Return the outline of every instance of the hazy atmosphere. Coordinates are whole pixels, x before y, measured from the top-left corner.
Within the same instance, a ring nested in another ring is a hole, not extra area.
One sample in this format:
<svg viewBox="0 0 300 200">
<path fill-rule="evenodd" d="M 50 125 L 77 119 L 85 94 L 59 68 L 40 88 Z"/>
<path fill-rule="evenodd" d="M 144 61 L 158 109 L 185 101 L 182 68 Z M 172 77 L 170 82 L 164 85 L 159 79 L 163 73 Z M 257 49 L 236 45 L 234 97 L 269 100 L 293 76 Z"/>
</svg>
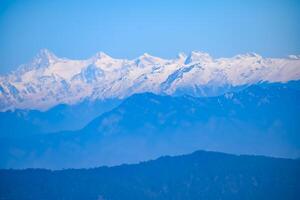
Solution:
<svg viewBox="0 0 300 200">
<path fill-rule="evenodd" d="M 105 1 L 49 0 L 2 0 L 0 4 L 0 200 L 166 200 L 266 200 L 300 200 L 300 0 L 247 0 L 123 1 L 109 0 Z"/>
</svg>

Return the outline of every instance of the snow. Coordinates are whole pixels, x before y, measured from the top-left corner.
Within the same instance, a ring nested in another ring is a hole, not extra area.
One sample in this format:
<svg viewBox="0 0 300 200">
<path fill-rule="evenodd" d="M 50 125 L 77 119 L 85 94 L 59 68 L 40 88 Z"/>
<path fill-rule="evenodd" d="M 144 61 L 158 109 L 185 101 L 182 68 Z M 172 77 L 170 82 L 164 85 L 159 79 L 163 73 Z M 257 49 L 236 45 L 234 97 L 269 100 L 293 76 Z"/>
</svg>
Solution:
<svg viewBox="0 0 300 200">
<path fill-rule="evenodd" d="M 300 76 L 300 56 L 292 55 L 286 58 L 265 58 L 255 53 L 242 54 L 229 58 L 214 58 L 204 52 L 194 51 L 187 55 L 183 53 L 178 54 L 177 58 L 171 59 L 165 59 L 151 55 L 146 53 L 133 60 L 113 58 L 103 52 L 99 52 L 90 58 L 83 60 L 73 60 L 65 58 L 59 58 L 53 53 L 43 48 L 30 63 L 22 65 L 16 70 L 5 76 L 0 76 L 0 111 L 20 108 L 44 110 L 61 103 L 73 104 L 77 103 L 83 99 L 90 99 L 125 98 L 135 93 L 148 92 L 153 92 L 159 94 L 165 94 L 176 95 L 180 90 L 180 93 L 199 96 L 208 95 L 215 95 L 227 91 L 215 89 L 254 84 L 262 81 L 275 82 L 286 82 L 292 80 L 299 80 Z"/>
</svg>

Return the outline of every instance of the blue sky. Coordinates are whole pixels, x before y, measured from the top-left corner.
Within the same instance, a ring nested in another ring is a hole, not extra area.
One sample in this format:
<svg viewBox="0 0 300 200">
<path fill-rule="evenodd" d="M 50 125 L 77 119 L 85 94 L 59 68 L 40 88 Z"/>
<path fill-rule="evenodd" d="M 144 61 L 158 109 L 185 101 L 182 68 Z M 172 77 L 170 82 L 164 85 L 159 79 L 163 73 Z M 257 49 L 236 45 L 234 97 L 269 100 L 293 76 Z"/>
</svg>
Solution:
<svg viewBox="0 0 300 200">
<path fill-rule="evenodd" d="M 175 57 L 178 52 L 189 52 L 193 50 L 206 51 L 215 57 L 230 56 L 237 54 L 249 52 L 255 52 L 264 56 L 281 57 L 291 54 L 300 54 L 300 1 L 294 0 L 269 1 L 255 0 L 234 1 L 226 0 L 210 0 L 154 1 L 117 1 L 113 0 L 101 1 L 71 1 L 53 0 L 49 1 L 41 0 L 12 1 L 0 0 L 0 73 L 6 73 L 16 68 L 19 64 L 29 62 L 34 55 L 42 48 L 48 48 L 59 56 L 80 59 L 89 57 L 98 51 L 103 51 L 114 57 L 129 58 L 134 58 L 145 52 L 158 56 L 168 58 Z"/>
</svg>

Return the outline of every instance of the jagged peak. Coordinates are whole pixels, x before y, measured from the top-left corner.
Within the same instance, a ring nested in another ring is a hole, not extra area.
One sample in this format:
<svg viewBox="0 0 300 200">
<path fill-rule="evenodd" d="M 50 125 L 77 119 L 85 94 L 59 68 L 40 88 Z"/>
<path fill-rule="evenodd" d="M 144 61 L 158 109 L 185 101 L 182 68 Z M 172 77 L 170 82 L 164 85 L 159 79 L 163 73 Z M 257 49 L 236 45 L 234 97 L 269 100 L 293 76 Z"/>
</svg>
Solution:
<svg viewBox="0 0 300 200">
<path fill-rule="evenodd" d="M 15 71 L 12 73 L 18 73 L 16 74 L 22 73 L 29 70 L 45 68 L 49 66 L 52 63 L 56 62 L 58 59 L 58 57 L 52 52 L 48 49 L 45 48 L 40 50 L 39 51 L 30 63 L 24 64 L 19 66 L 19 68 Z"/>
<path fill-rule="evenodd" d="M 57 56 L 52 52 L 48 49 L 44 48 L 45 49 L 41 49 L 35 57 L 35 59 L 41 59 L 46 60 L 44 59 L 49 60 L 53 60 L 57 59 Z"/>
<path fill-rule="evenodd" d="M 148 53 L 146 53 L 142 54 L 140 57 L 139 55 L 139 59 L 152 58 L 159 58 L 154 56 L 153 56 Z"/>
<path fill-rule="evenodd" d="M 177 59 L 186 59 L 187 57 L 187 56 L 184 52 L 180 52 L 179 54 L 178 52 Z"/>
<path fill-rule="evenodd" d="M 153 56 L 148 53 L 144 53 L 144 54 L 140 56 L 136 59 L 135 60 L 136 63 L 138 64 L 146 62 L 147 63 L 154 63 L 158 62 L 159 63 L 163 60 L 162 58 Z"/>
<path fill-rule="evenodd" d="M 207 52 L 199 51 L 193 51 L 189 54 L 192 56 L 192 55 L 197 56 L 201 56 L 210 57 L 210 56 Z"/>
<path fill-rule="evenodd" d="M 233 57 L 236 58 L 240 59 L 247 58 L 253 58 L 262 59 L 262 56 L 254 52 L 250 52 L 243 54 L 239 54 Z"/>
<path fill-rule="evenodd" d="M 212 60 L 212 58 L 208 53 L 200 51 L 192 51 L 187 57 L 185 63 L 186 64 L 192 63 L 194 62 L 205 61 Z"/>
<path fill-rule="evenodd" d="M 288 58 L 291 59 L 297 60 L 300 59 L 300 55 L 288 55 Z"/>
<path fill-rule="evenodd" d="M 100 59 L 109 59 L 113 58 L 104 52 L 100 51 L 101 52 L 97 52 L 93 57 L 93 58 Z"/>
</svg>

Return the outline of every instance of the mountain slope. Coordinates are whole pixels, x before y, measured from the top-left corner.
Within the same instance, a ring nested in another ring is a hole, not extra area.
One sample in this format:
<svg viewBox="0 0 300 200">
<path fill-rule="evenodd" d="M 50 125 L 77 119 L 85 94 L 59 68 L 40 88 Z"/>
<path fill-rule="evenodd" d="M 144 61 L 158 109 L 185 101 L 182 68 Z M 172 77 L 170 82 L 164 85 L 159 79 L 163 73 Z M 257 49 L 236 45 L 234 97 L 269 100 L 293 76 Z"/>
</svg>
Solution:
<svg viewBox="0 0 300 200">
<path fill-rule="evenodd" d="M 300 98 L 300 82 L 291 82 L 283 84 L 276 84 L 264 83 L 251 86 L 242 90 L 215 97 L 207 97 L 197 98 L 190 96 L 173 97 L 156 95 L 151 93 L 136 94 L 126 99 L 118 106 L 112 110 L 101 115 L 92 121 L 84 128 L 78 131 L 33 136 L 16 139 L 0 139 L 0 167 L 5 168 L 20 168 L 29 167 L 61 169 L 71 167 L 76 168 L 106 165 L 117 165 L 123 163 L 133 163 L 158 157 L 162 155 L 174 155 L 191 152 L 200 149 L 219 151 L 231 153 L 255 154 L 294 158 L 300 156 L 300 130 L 299 119 L 300 107 L 298 103 Z"/>
<path fill-rule="evenodd" d="M 0 170 L 0 199 L 22 199 L 26 200 L 35 199 L 73 199 L 108 199 L 112 200 L 117 199 L 191 199 L 205 199 L 210 200 L 221 199 L 225 200 L 246 199 L 254 199 L 295 200 L 300 198 L 300 160 L 282 159 L 247 155 L 238 156 L 220 153 L 198 151 L 193 154 L 173 157 L 163 157 L 156 160 L 133 165 L 125 165 L 109 168 L 105 167 L 90 169 L 71 169 L 59 171 L 52 171 L 39 169 L 17 170 Z"/>
<path fill-rule="evenodd" d="M 73 105 L 60 104 L 46 111 L 32 110 L 18 110 L 12 111 L 0 112 L 0 138 L 4 137 L 13 138 L 11 137 L 17 138 L 37 134 L 43 134 L 53 132 L 65 131 L 69 130 L 77 130 L 82 128 L 92 120 L 99 115 L 110 110 L 118 105 L 119 105 L 120 101 L 116 99 L 107 100 L 83 101 L 77 104 Z"/>
<path fill-rule="evenodd" d="M 145 54 L 133 60 L 121 59 L 114 59 L 102 52 L 98 53 L 94 56 L 86 60 L 73 60 L 65 58 L 59 58 L 48 50 L 42 50 L 31 63 L 20 66 L 17 70 L 5 76 L 0 76 L 0 110 L 4 111 L 18 109 L 31 109 L 46 110 L 54 106 L 61 104 L 77 104 L 83 100 L 108 99 L 122 99 L 136 93 L 151 92 L 157 94 L 179 95 L 186 94 L 197 96 L 212 96 L 219 95 L 240 87 L 265 81 L 270 82 L 285 82 L 293 80 L 299 80 L 300 76 L 300 61 L 299 57 L 282 58 L 264 58 L 256 54 L 250 54 L 240 55 L 230 58 L 223 58 L 215 59 L 206 53 L 200 52 L 193 52 L 188 56 L 181 54 L 175 59 L 164 59 Z"/>
</svg>

